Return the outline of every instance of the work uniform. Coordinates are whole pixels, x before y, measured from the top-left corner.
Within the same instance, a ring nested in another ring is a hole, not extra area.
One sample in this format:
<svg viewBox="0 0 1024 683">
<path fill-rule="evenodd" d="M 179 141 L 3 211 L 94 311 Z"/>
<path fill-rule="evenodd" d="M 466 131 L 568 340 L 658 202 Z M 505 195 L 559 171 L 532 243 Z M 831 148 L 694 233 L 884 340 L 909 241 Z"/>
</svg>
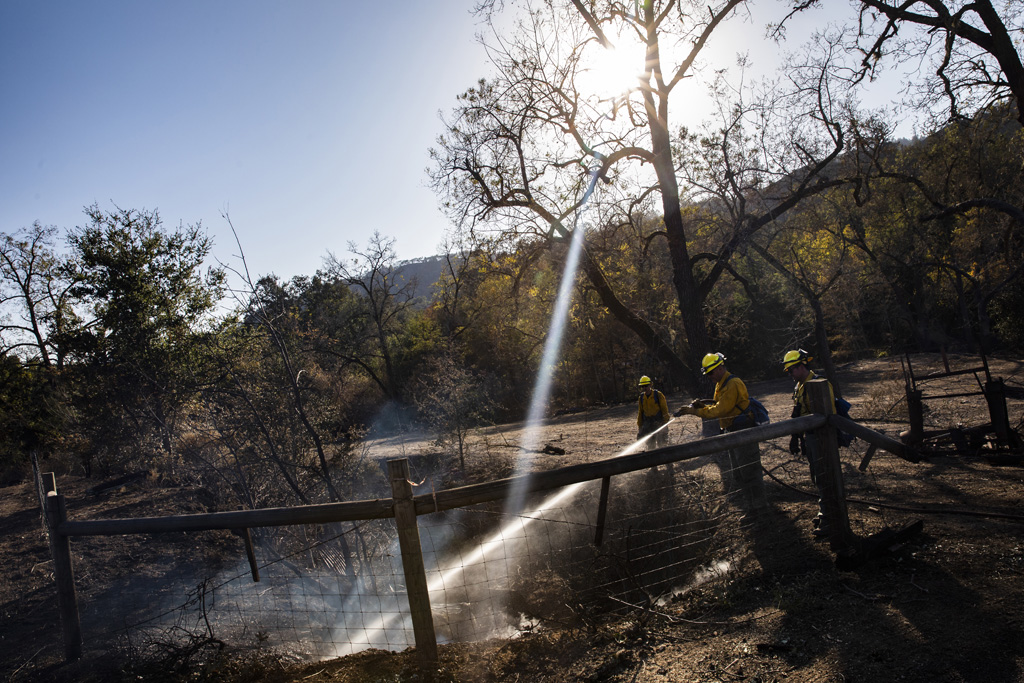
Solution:
<svg viewBox="0 0 1024 683">
<path fill-rule="evenodd" d="M 716 385 L 712 404 L 697 407 L 695 413 L 703 419 L 713 419 L 718 418 L 721 431 L 731 431 L 733 419 L 749 406 L 749 395 L 743 380 L 726 371 L 721 380 Z"/>
<path fill-rule="evenodd" d="M 749 511 L 761 510 L 767 506 L 764 491 L 759 445 L 756 441 L 750 444 L 739 446 L 729 450 L 729 470 L 734 481 L 734 488 L 738 488 L 746 493 L 746 506 Z M 724 432 L 734 431 L 732 427 L 734 419 L 749 406 L 749 394 L 743 380 L 726 371 L 715 387 L 713 403 L 708 405 L 695 407 L 694 413 L 703 419 L 718 419 L 720 429 Z"/>
<path fill-rule="evenodd" d="M 650 395 L 645 391 L 640 394 L 638 402 L 638 415 L 637 419 L 638 429 L 637 439 L 640 439 L 658 429 L 668 422 L 670 418 L 666 398 L 662 392 L 652 389 Z M 668 429 L 662 429 L 655 433 L 652 439 L 655 447 L 659 448 L 667 445 L 668 437 Z"/>
</svg>

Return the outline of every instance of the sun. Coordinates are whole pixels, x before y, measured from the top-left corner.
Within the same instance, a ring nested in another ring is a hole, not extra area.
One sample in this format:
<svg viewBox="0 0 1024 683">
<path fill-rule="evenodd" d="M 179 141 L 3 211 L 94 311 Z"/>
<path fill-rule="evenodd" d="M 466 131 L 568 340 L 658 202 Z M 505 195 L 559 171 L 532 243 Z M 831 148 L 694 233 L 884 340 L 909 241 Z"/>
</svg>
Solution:
<svg viewBox="0 0 1024 683">
<path fill-rule="evenodd" d="M 577 81 L 581 90 L 589 94 L 596 94 L 602 99 L 615 98 L 639 87 L 644 70 L 646 54 L 645 45 L 628 33 L 611 38 L 612 46 L 606 48 L 595 41 L 581 64 L 581 71 Z"/>
</svg>

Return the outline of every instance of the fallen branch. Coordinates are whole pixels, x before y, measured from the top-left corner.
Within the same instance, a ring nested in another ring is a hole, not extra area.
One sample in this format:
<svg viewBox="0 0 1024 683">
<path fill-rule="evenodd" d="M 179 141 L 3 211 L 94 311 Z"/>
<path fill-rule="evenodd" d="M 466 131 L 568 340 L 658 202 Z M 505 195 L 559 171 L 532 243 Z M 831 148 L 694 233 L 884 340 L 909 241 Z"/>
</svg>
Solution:
<svg viewBox="0 0 1024 683">
<path fill-rule="evenodd" d="M 841 583 L 842 588 L 851 593 L 858 596 L 867 601 L 877 601 L 883 599 L 892 599 L 891 596 L 881 595 L 883 594 L 869 595 L 860 592 L 854 589 L 845 583 Z"/>
<path fill-rule="evenodd" d="M 34 661 L 39 654 L 44 650 L 46 646 L 43 646 L 24 662 L 23 664 L 13 671 L 8 679 L 10 681 L 14 681 L 16 678 L 18 673 L 27 666 Z"/>
<path fill-rule="evenodd" d="M 765 614 L 742 619 L 727 621 L 710 621 L 692 620 L 672 615 L 662 611 L 653 608 L 640 606 L 620 599 L 613 596 L 608 596 L 610 600 L 615 601 L 639 611 L 646 611 L 666 619 L 671 623 L 681 623 L 697 625 L 712 625 L 729 626 L 757 620 L 778 613 L 779 609 Z"/>
</svg>

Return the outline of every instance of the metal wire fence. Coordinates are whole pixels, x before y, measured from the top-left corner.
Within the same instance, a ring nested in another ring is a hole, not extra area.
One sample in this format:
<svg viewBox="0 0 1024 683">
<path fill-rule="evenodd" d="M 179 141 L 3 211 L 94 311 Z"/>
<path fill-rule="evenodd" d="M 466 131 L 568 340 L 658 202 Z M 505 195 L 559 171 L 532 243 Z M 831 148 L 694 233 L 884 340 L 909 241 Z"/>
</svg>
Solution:
<svg viewBox="0 0 1024 683">
<path fill-rule="evenodd" d="M 599 521 L 600 479 L 532 496 L 523 512 L 511 514 L 494 502 L 420 516 L 419 524 L 434 624 L 439 642 L 509 637 L 523 630 L 583 624 L 666 601 L 695 582 L 729 552 L 726 530 L 735 528 L 737 510 L 729 504 L 718 467 L 675 464 L 610 478 L 606 516 Z M 298 660 L 319 660 L 371 648 L 402 650 L 414 643 L 404 575 L 392 520 L 371 520 L 352 525 L 328 525 L 334 533 L 311 527 L 301 536 L 286 528 L 265 528 L 256 535 L 259 582 L 245 563 L 217 572 L 196 570 L 149 581 L 132 582 L 112 600 L 92 602 L 84 595 L 81 605 L 87 650 L 104 647 L 130 650 L 133 656 L 178 658 L 194 656 L 207 646 L 261 649 Z M 349 567 L 340 562 L 336 550 L 342 538 L 361 551 Z M 314 537 L 313 542 L 296 543 L 297 537 Z"/>
</svg>

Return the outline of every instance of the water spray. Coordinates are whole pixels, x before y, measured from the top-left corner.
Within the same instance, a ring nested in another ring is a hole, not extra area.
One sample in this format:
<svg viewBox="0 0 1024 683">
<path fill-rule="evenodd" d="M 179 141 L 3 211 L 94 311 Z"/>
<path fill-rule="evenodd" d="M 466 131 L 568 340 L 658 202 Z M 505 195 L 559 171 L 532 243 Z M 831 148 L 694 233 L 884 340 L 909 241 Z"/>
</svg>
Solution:
<svg viewBox="0 0 1024 683">
<path fill-rule="evenodd" d="M 514 517 L 483 542 L 468 556 L 459 558 L 459 566 L 438 570 L 437 576 L 427 584 L 432 604 L 444 600 L 442 592 L 458 580 L 464 582 L 466 565 L 485 561 L 499 549 L 506 550 L 524 538 L 527 527 L 539 519 L 541 514 L 575 495 L 584 483 L 567 486 L 552 494 L 528 512 L 524 512 L 528 469 L 528 454 L 536 449 L 549 397 L 557 357 L 560 352 L 584 239 L 584 230 L 579 221 L 581 210 L 588 202 L 596 186 L 603 156 L 595 150 L 589 150 L 598 164 L 589 171 L 590 177 L 574 221 L 574 227 L 532 395 L 515 472 L 517 484 L 510 490 L 504 513 Z M 338 653 L 346 654 L 379 644 L 395 645 L 390 638 L 400 620 L 404 623 L 408 618 L 397 612 L 383 615 L 365 630 L 366 638 L 349 644 Z M 508 581 L 508 562 L 495 562 L 488 567 L 486 579 L 489 585 Z M 671 419 L 658 429 L 631 444 L 614 457 L 630 454 L 675 420 Z"/>
<path fill-rule="evenodd" d="M 470 554 L 459 556 L 459 565 L 443 570 L 435 568 L 427 574 L 438 574 L 427 583 L 431 604 L 445 603 L 445 592 L 453 586 L 464 585 L 466 568 L 508 551 L 509 546 L 515 546 L 525 538 L 527 528 L 537 521 L 543 521 L 542 514 L 572 499 L 588 482 L 580 482 L 557 490 L 527 512 L 520 513 L 479 544 Z M 401 612 L 396 597 L 385 602 L 375 596 L 370 598 L 373 604 L 389 608 L 386 613 L 382 610 L 380 616 L 364 627 L 363 638 L 351 639 L 343 646 L 338 648 L 337 657 L 350 654 L 372 647 L 394 647 L 399 644 L 406 646 L 413 644 L 408 635 L 408 631 L 411 627 L 409 616 Z M 658 432 L 667 428 L 676 418 L 672 418 L 656 430 L 635 441 L 612 457 L 616 458 L 634 453 Z M 486 582 L 491 584 L 507 580 L 507 567 L 502 563 L 493 562 L 490 567 L 494 572 L 487 571 Z M 351 609 L 360 605 L 365 596 L 352 596 L 341 609 L 345 613 L 361 613 L 361 609 Z"/>
</svg>

